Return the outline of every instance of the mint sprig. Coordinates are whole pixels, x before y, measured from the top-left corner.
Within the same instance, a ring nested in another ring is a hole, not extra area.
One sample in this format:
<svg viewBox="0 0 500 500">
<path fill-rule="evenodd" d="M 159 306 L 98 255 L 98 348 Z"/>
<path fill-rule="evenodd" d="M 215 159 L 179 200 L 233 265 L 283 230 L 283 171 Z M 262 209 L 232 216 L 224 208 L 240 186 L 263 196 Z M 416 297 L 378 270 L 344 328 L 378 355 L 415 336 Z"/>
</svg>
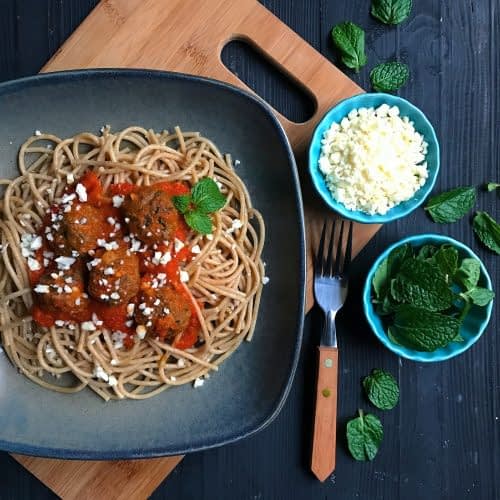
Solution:
<svg viewBox="0 0 500 500">
<path fill-rule="evenodd" d="M 396 25 L 406 20 L 410 15 L 412 7 L 412 0 L 372 0 L 371 12 L 372 16 L 384 23 L 391 25 Z"/>
<path fill-rule="evenodd" d="M 396 61 L 392 61 L 390 62 L 382 63 L 374 67 L 370 73 L 370 80 L 373 88 L 378 92 L 394 92 L 398 90 L 407 83 L 410 73 L 409 68 L 406 64 Z"/>
<path fill-rule="evenodd" d="M 227 201 L 225 196 L 220 192 L 219 188 L 214 180 L 208 177 L 200 180 L 193 187 L 190 194 L 181 195 L 173 197 L 173 203 L 177 210 L 183 215 L 187 225 L 195 231 L 201 234 L 208 234 L 212 233 L 212 221 L 211 214 L 223 208 Z"/>
<path fill-rule="evenodd" d="M 348 21 L 334 26 L 331 32 L 332 39 L 334 44 L 340 52 L 342 63 L 349 68 L 354 69 L 357 73 L 367 62 L 367 58 L 365 52 L 365 34 L 364 30 L 355 24 Z"/>
</svg>

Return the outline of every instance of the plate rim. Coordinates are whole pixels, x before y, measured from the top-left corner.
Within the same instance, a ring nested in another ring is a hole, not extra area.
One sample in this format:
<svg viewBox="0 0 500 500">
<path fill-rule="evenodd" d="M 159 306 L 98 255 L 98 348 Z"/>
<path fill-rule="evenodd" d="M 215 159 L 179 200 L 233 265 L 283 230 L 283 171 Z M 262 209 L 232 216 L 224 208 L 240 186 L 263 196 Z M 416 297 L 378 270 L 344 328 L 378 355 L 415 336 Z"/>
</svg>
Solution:
<svg viewBox="0 0 500 500">
<path fill-rule="evenodd" d="M 306 247 L 304 214 L 302 194 L 296 161 L 290 143 L 282 125 L 267 102 L 259 96 L 227 83 L 215 79 L 177 72 L 136 68 L 98 68 L 96 69 L 78 69 L 44 73 L 6 81 L 0 83 L 0 96 L 32 86 L 40 86 L 51 81 L 67 81 L 97 77 L 134 77 L 144 79 L 193 81 L 206 85 L 221 88 L 228 92 L 235 94 L 257 106 L 270 119 L 277 131 L 280 142 L 286 153 L 290 167 L 292 180 L 295 189 L 296 199 L 295 205 L 298 212 L 299 240 L 299 250 L 300 260 L 298 264 L 299 277 L 301 285 L 298 291 L 298 307 L 295 324 L 296 338 L 287 379 L 270 413 L 265 415 L 256 425 L 221 440 L 215 439 L 193 446 L 185 446 L 174 450 L 163 447 L 165 446 L 114 451 L 86 450 L 35 445 L 20 441 L 16 442 L 0 438 L 0 450 L 8 452 L 40 457 L 79 460 L 117 460 L 162 457 L 181 455 L 214 448 L 236 442 L 259 432 L 269 425 L 278 415 L 282 409 L 291 390 L 301 350 L 305 310 L 306 265 Z"/>
</svg>

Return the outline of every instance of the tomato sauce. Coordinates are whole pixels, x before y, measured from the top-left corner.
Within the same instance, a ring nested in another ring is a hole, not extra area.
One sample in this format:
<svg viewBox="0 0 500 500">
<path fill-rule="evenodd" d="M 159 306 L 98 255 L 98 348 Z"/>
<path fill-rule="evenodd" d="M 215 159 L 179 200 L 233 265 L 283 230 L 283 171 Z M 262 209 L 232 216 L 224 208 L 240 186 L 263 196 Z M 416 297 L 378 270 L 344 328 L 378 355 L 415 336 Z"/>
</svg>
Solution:
<svg viewBox="0 0 500 500">
<path fill-rule="evenodd" d="M 140 258 L 140 274 L 152 274 L 165 273 L 169 282 L 179 294 L 185 297 L 191 305 L 191 317 L 185 331 L 178 335 L 173 343 L 174 347 L 181 349 L 188 349 L 196 343 L 200 329 L 200 324 L 197 316 L 192 297 L 180 280 L 180 267 L 192 258 L 190 248 L 186 245 L 177 252 L 173 242 L 168 245 L 159 244 L 155 250 L 135 254 Z M 57 320 L 82 322 L 91 320 L 94 314 L 102 321 L 104 326 L 113 331 L 120 331 L 128 335 L 124 341 L 125 347 L 130 348 L 135 344 L 135 325 L 127 313 L 127 304 L 112 305 L 89 298 L 87 307 L 77 313 L 69 314 L 62 310 L 50 310 L 37 304 L 35 295 L 35 303 L 32 310 L 33 320 L 41 326 L 46 327 L 53 326 Z M 122 232 L 121 236 L 126 235 L 124 217 L 119 208 L 113 206 L 112 197 L 116 195 L 125 196 L 137 190 L 138 186 L 128 183 L 112 184 L 107 192 L 104 191 L 97 175 L 90 170 L 77 181 L 85 186 L 87 193 L 87 202 L 79 202 L 80 206 L 86 203 L 98 207 L 106 219 L 111 217 L 121 224 Z M 35 257 L 41 265 L 41 269 L 36 271 L 29 271 L 29 278 L 32 286 L 37 286 L 43 274 L 55 270 L 55 266 L 52 260 L 47 267 L 43 266 L 45 252 L 50 251 L 50 247 L 45 237 L 45 228 L 52 224 L 52 214 L 58 214 L 62 213 L 61 207 L 54 205 L 50 210 L 39 233 L 43 238 L 43 246 L 36 251 Z M 161 182 L 154 184 L 171 196 L 181 195 L 190 193 L 190 187 L 183 182 Z M 189 229 L 180 212 L 179 219 L 175 234 L 175 238 L 185 243 L 189 234 Z M 171 259 L 166 265 L 151 265 L 151 259 L 154 251 L 171 252 Z M 69 188 L 67 192 L 72 193 L 75 188 Z M 105 228 L 109 236 L 110 228 Z M 134 299 L 128 303 L 137 301 Z"/>
</svg>

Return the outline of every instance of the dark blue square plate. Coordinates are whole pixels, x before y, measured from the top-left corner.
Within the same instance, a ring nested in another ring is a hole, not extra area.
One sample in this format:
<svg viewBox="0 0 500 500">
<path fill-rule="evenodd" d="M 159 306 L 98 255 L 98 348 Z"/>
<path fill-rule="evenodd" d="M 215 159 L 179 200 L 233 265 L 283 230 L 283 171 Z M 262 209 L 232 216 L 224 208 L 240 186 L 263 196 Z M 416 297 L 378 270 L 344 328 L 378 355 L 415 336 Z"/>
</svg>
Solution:
<svg viewBox="0 0 500 500">
<path fill-rule="evenodd" d="M 84 130 L 98 131 L 103 124 L 110 124 L 115 131 L 133 124 L 160 130 L 178 125 L 185 130 L 198 130 L 242 163 L 236 168 L 249 190 L 253 203 L 263 214 L 268 228 L 263 256 L 271 282 L 265 287 L 253 342 L 242 345 L 201 388 L 193 389 L 192 385 L 172 389 L 145 401 L 115 401 L 104 403 L 88 389 L 74 395 L 64 395 L 43 389 L 17 373 L 4 354 L 0 354 L 0 448 L 12 452 L 61 458 L 90 459 L 140 458 L 187 453 L 236 441 L 261 429 L 272 421 L 282 407 L 293 378 L 300 346 L 304 308 L 305 262 L 303 213 L 295 162 L 285 134 L 269 107 L 253 96 L 222 83 L 181 74 L 136 70 L 93 70 L 48 74 L 0 84 L 0 177 L 17 176 L 16 157 L 20 144 L 36 130 L 68 136 Z"/>
</svg>

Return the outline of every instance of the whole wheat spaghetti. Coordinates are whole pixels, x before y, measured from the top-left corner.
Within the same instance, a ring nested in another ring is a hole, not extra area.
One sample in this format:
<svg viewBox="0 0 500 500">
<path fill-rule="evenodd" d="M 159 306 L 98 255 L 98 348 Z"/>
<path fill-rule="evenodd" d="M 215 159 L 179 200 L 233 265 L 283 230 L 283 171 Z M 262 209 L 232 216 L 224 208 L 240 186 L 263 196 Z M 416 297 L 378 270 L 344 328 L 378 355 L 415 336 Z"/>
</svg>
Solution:
<svg viewBox="0 0 500 500">
<path fill-rule="evenodd" d="M 99 136 L 86 132 L 64 139 L 48 134 L 35 134 L 21 146 L 18 161 L 20 175 L 12 180 L 0 180 L 5 187 L 0 207 L 0 328 L 3 347 L 13 364 L 26 376 L 41 386 L 61 392 L 74 393 L 88 387 L 106 400 L 122 398 L 143 399 L 153 396 L 170 387 L 201 379 L 232 354 L 244 339 L 250 340 L 255 326 L 264 277 L 261 255 L 265 235 L 264 223 L 260 213 L 253 208 L 245 185 L 235 172 L 230 156 L 223 156 L 212 142 L 196 132 L 156 132 L 135 126 L 113 134 L 107 126 Z M 34 298 L 26 256 L 22 254 L 22 235 L 39 233 L 51 207 L 60 201 L 77 180 L 88 171 L 94 171 L 105 190 L 118 182 L 146 186 L 162 181 L 181 181 L 192 187 L 205 176 L 214 179 L 227 199 L 225 207 L 213 215 L 213 233 L 206 236 L 191 231 L 185 244 L 196 251 L 182 270 L 189 277 L 185 284 L 193 298 L 200 327 L 198 342 L 190 349 L 180 349 L 156 337 L 135 338 L 132 346 L 123 346 L 123 334 L 98 325 L 94 330 L 84 329 L 80 323 L 60 322 L 52 327 L 42 327 L 33 321 L 31 314 Z"/>
</svg>

